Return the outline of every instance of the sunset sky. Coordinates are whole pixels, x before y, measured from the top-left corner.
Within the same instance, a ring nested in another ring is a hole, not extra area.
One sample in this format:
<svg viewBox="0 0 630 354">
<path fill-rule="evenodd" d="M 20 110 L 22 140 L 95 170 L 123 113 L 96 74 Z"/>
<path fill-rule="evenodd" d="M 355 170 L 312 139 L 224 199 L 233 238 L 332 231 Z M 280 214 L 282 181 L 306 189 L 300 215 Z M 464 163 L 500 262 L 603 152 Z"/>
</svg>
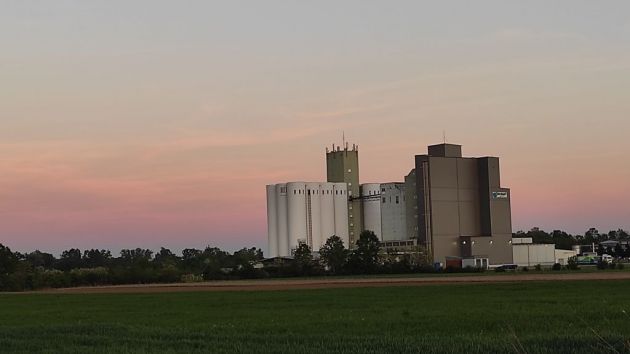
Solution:
<svg viewBox="0 0 630 354">
<path fill-rule="evenodd" d="M 294 180 L 325 180 L 325 147 L 340 142 L 343 130 L 349 142 L 359 144 L 361 182 L 401 181 L 413 166 L 413 155 L 425 153 L 427 145 L 441 142 L 444 129 L 449 142 L 462 144 L 465 156 L 492 155 L 501 157 L 502 185 L 511 188 L 514 231 L 536 227 L 582 233 L 591 226 L 604 231 L 630 227 L 630 3 L 626 1 L 238 1 L 47 1 L 5 0 L 0 10 L 0 242 L 18 251 L 39 249 L 55 253 L 68 248 L 173 248 L 216 246 L 231 250 L 247 246 L 266 247 L 265 184 Z"/>
</svg>

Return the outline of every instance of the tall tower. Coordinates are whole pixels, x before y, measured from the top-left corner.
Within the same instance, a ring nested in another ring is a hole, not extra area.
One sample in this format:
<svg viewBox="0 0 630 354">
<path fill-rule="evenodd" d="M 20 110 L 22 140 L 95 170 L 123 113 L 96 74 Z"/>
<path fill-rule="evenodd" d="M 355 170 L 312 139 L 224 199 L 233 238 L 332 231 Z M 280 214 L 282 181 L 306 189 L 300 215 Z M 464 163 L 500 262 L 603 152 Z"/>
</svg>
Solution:
<svg viewBox="0 0 630 354">
<path fill-rule="evenodd" d="M 358 146 L 354 144 L 350 150 L 348 144 L 344 142 L 345 146 L 341 147 L 333 145 L 332 150 L 326 149 L 327 179 L 328 182 L 339 183 L 343 182 L 347 184 L 348 196 L 349 200 L 348 205 L 348 232 L 350 244 L 346 247 L 353 247 L 362 229 L 362 217 L 360 196 Z"/>
</svg>

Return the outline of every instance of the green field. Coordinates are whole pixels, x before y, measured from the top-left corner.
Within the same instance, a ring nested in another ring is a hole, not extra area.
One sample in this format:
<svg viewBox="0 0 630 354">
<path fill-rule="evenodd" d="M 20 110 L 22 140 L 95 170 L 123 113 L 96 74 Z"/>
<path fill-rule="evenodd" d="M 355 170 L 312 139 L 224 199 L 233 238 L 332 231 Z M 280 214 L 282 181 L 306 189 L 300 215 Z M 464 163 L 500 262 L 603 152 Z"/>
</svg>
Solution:
<svg viewBox="0 0 630 354">
<path fill-rule="evenodd" d="M 630 352 L 630 281 L 573 282 L 565 281 L 515 284 L 435 285 L 408 287 L 297 290 L 266 292 L 205 292 L 183 293 L 63 295 L 39 294 L 0 294 L 0 352 L 51 352 L 102 353 L 141 352 L 212 352 L 239 353 L 270 352 L 302 353 L 342 352 L 346 353 L 367 352 L 375 353 L 442 352 L 488 353 L 493 352 L 542 353 L 576 352 L 587 353 Z"/>
</svg>

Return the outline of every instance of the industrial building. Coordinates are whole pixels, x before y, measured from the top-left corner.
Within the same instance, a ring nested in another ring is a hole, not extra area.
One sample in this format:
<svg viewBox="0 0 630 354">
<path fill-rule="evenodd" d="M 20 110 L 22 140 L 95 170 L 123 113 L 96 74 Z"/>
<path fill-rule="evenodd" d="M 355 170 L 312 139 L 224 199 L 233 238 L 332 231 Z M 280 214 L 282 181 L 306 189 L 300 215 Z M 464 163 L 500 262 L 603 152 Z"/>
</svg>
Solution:
<svg viewBox="0 0 630 354">
<path fill-rule="evenodd" d="M 360 187 L 359 182 L 359 167 L 358 146 L 353 144 L 352 149 L 350 149 L 348 144 L 344 140 L 343 148 L 333 144 L 331 151 L 326 148 L 327 181 L 333 183 L 344 183 L 347 185 L 349 202 L 348 207 L 348 228 L 349 240 L 351 245 L 355 244 L 357 238 L 362 230 L 362 205 L 359 198 Z"/>
<path fill-rule="evenodd" d="M 418 244 L 425 246 L 431 253 L 435 262 L 445 263 L 447 257 L 454 257 L 480 259 L 482 265 L 511 264 L 513 259 L 511 242 L 512 234 L 510 190 L 502 187 L 500 182 L 499 159 L 495 157 L 462 157 L 462 146 L 444 143 L 428 147 L 428 154 L 415 156 L 415 167 L 405 179 L 408 196 L 413 198 L 413 202 L 409 203 L 409 214 L 414 218 L 408 221 L 410 237 L 417 239 Z"/>
<path fill-rule="evenodd" d="M 330 236 L 337 235 L 343 240 L 345 245 L 349 245 L 348 232 L 348 191 L 346 183 L 308 182 L 291 182 L 266 186 L 267 194 L 268 253 L 268 257 L 290 256 L 299 243 L 306 243 L 314 250 L 318 250 Z"/>
<path fill-rule="evenodd" d="M 569 259 L 577 255 L 576 250 L 570 250 L 556 249 L 554 244 L 534 244 L 532 238 L 527 237 L 523 238 L 512 238 L 513 252 L 513 263 L 521 267 L 530 267 L 538 265 L 550 267 L 557 263 L 563 265 L 567 265 Z"/>
<path fill-rule="evenodd" d="M 463 157 L 461 146 L 447 143 L 429 146 L 427 154 L 415 156 L 413 168 L 402 182 L 359 184 L 358 146 L 344 143 L 342 147 L 333 145 L 332 150 L 326 149 L 327 182 L 295 182 L 267 186 L 269 256 L 287 256 L 301 242 L 306 242 L 315 252 L 333 234 L 342 238 L 347 247 L 353 247 L 363 229 L 373 231 L 385 247 L 422 246 L 432 255 L 434 263 L 453 264 L 454 258 L 461 264 L 478 264 L 484 266 L 513 263 L 510 190 L 500 185 L 499 159 L 495 157 Z M 337 193 L 329 198 L 328 190 Z"/>
<path fill-rule="evenodd" d="M 361 198 L 364 224 L 362 229 L 373 231 L 380 241 L 395 241 L 407 239 L 405 186 L 402 182 L 395 182 L 391 183 L 367 183 L 361 185 Z"/>
</svg>

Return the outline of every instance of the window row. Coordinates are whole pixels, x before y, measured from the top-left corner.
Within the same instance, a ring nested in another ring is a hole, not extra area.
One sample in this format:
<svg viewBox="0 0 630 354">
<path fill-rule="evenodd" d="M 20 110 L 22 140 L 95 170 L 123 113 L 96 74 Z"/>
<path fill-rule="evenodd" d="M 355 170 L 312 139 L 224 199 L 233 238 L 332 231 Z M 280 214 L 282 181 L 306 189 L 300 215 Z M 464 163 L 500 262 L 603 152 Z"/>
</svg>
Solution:
<svg viewBox="0 0 630 354">
<path fill-rule="evenodd" d="M 303 193 L 308 193 L 308 195 L 314 194 L 319 194 L 320 190 L 315 190 L 307 189 L 306 191 L 299 189 L 294 189 L 293 191 L 294 195 L 300 195 Z M 335 190 L 335 195 L 342 195 L 346 194 L 345 191 L 341 190 Z M 332 190 L 324 190 L 326 191 L 321 191 L 322 193 L 321 192 L 322 195 L 327 194 L 327 195 L 332 194 Z"/>
</svg>

